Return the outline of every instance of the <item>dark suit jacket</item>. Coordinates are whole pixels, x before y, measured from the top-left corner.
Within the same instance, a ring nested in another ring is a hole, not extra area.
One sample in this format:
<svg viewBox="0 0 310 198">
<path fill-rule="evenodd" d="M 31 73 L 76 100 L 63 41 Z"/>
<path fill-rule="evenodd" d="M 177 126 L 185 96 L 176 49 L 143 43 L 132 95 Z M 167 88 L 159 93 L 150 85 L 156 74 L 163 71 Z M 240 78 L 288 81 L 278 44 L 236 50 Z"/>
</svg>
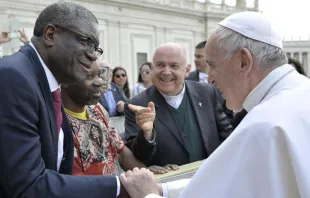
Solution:
<svg viewBox="0 0 310 198">
<path fill-rule="evenodd" d="M 0 128 L 0 198 L 19 197 L 45 197 L 47 198 L 60 197 L 66 198 L 71 197 L 96 197 L 100 198 L 107 197 L 116 197 L 117 185 L 115 177 L 93 176 L 82 176 L 84 177 L 71 176 L 73 160 L 73 139 L 72 135 L 65 112 L 63 110 L 63 123 L 62 127 L 64 134 L 64 155 L 59 173 L 56 173 L 58 145 L 58 134 L 56 116 L 52 96 L 44 70 L 33 48 L 29 45 L 25 45 L 21 50 L 13 55 L 0 59 Z"/>
<path fill-rule="evenodd" d="M 111 87 L 115 102 L 116 102 L 116 105 L 119 101 L 123 101 L 126 102 L 127 100 L 128 99 L 124 96 L 123 92 L 115 83 L 111 82 Z M 99 101 L 99 102 L 109 113 L 109 107 L 108 102 L 105 98 L 103 94 Z M 123 112 L 118 112 L 117 116 L 119 116 L 123 115 Z"/>
<path fill-rule="evenodd" d="M 188 80 L 199 82 L 200 78 L 199 80 L 199 74 L 198 70 L 196 70 L 192 72 L 191 71 L 188 77 L 185 79 Z"/>
<path fill-rule="evenodd" d="M 156 109 L 156 118 L 154 122 L 155 138 L 157 144 L 151 144 L 144 138 L 143 133 L 136 123 L 135 118 L 135 114 L 129 110 L 127 106 L 125 106 L 125 138 L 136 157 L 149 166 L 152 165 L 158 165 L 162 166 L 168 164 L 174 164 L 181 165 L 189 163 L 189 153 L 186 148 L 182 134 L 174 119 L 172 114 L 169 109 L 168 104 L 156 88 L 157 87 L 153 86 L 127 102 L 131 104 L 143 106 L 147 106 L 150 101 L 154 102 Z M 198 121 L 199 128 L 202 135 L 203 143 L 206 153 L 209 155 L 228 137 L 232 130 L 232 128 L 218 101 L 217 102 L 216 90 L 214 87 L 207 84 L 190 81 L 185 82 L 187 92 Z"/>
<path fill-rule="evenodd" d="M 244 108 L 243 110 L 237 113 L 234 117 L 231 122 L 231 125 L 234 127 L 232 128 L 236 128 L 241 122 L 247 114 L 247 112 Z"/>
<path fill-rule="evenodd" d="M 219 101 L 222 106 L 224 112 L 227 116 L 229 120 L 231 120 L 232 123 L 233 115 L 233 111 L 229 110 L 226 106 L 226 101 L 223 97 L 219 90 L 217 90 L 218 101 Z M 195 70 L 196 71 L 191 72 L 187 78 L 185 79 L 188 80 L 199 82 L 200 81 L 199 76 L 199 71 Z"/>
</svg>

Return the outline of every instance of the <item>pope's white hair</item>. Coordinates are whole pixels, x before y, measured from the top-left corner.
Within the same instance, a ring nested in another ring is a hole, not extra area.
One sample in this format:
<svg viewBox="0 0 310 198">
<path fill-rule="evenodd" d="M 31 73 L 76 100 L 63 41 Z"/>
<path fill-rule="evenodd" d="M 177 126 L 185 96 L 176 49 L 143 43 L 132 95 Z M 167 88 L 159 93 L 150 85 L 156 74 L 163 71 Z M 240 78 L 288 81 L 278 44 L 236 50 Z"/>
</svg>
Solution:
<svg viewBox="0 0 310 198">
<path fill-rule="evenodd" d="M 218 48 L 226 50 L 227 56 L 226 54 L 225 59 L 231 58 L 236 51 L 241 48 L 246 48 L 250 51 L 254 58 L 257 65 L 262 68 L 267 68 L 275 66 L 279 66 L 283 64 L 287 63 L 286 55 L 283 50 L 277 47 L 258 41 L 251 39 L 225 27 L 219 26 L 215 34 L 218 40 Z"/>
</svg>

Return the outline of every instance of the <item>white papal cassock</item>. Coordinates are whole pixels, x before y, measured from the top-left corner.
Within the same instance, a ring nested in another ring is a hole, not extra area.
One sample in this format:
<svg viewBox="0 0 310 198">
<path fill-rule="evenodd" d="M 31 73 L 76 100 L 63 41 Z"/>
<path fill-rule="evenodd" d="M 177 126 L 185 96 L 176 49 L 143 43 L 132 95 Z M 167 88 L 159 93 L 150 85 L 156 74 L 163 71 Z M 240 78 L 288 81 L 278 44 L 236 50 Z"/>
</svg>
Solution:
<svg viewBox="0 0 310 198">
<path fill-rule="evenodd" d="M 272 71 L 249 95 L 244 102 L 243 106 L 249 113 L 226 141 L 207 159 L 194 176 L 181 195 L 180 198 L 310 198 L 310 80 L 300 74 L 289 65 L 284 65 Z"/>
</svg>

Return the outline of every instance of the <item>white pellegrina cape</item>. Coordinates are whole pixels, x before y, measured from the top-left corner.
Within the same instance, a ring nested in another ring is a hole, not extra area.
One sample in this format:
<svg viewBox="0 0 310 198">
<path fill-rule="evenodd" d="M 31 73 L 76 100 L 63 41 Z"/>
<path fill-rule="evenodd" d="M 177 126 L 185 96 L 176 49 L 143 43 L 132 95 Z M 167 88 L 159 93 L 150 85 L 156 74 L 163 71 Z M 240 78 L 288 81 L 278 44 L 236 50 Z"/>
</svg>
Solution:
<svg viewBox="0 0 310 198">
<path fill-rule="evenodd" d="M 186 187 L 179 198 L 310 198 L 310 80 L 300 74 L 289 65 L 283 65 L 270 73 L 249 95 L 244 102 L 243 106 L 249 113 L 231 135 L 203 164 Z"/>
</svg>

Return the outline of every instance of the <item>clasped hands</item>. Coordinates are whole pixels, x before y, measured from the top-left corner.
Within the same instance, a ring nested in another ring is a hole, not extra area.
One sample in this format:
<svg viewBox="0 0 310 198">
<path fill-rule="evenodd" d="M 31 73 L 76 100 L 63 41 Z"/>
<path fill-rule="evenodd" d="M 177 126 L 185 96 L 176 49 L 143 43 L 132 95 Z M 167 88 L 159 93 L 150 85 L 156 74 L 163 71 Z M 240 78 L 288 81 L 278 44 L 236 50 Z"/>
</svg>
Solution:
<svg viewBox="0 0 310 198">
<path fill-rule="evenodd" d="M 163 193 L 162 190 L 162 186 L 156 182 L 153 174 L 150 170 L 143 168 L 141 169 L 135 168 L 131 171 L 127 171 L 126 173 L 122 173 L 120 176 L 120 180 L 122 184 L 122 187 L 126 189 L 120 192 L 124 195 L 121 195 L 120 198 L 126 198 L 130 197 L 133 198 L 144 198 L 148 195 L 151 194 L 161 195 L 161 197 Z"/>
</svg>

